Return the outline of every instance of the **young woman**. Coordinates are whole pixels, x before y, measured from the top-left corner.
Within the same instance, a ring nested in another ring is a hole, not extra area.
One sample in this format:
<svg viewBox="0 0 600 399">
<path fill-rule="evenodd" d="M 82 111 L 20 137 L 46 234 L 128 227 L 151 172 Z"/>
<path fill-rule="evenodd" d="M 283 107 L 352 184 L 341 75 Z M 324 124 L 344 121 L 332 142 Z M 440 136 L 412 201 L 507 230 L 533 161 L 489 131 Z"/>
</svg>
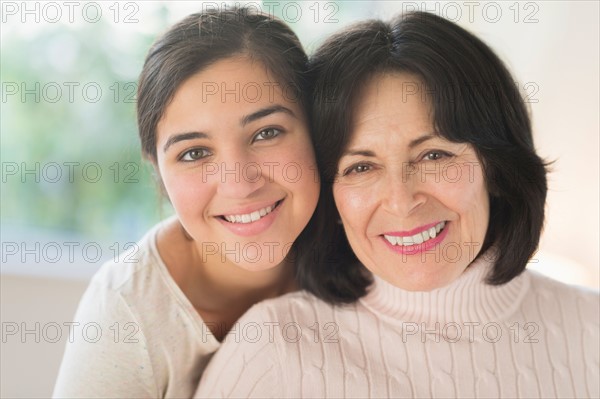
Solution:
<svg viewBox="0 0 600 399">
<path fill-rule="evenodd" d="M 138 125 L 144 156 L 154 165 L 164 190 L 177 214 L 153 228 L 120 263 L 108 263 L 95 275 L 78 308 L 75 322 L 84 327 L 84 339 L 69 341 L 54 392 L 55 397 L 191 397 L 207 363 L 228 332 L 239 333 L 235 321 L 255 302 L 296 290 L 296 264 L 301 263 L 312 238 L 309 222 L 317 204 L 320 187 L 309 131 L 309 101 L 306 56 L 295 34 L 283 23 L 271 17 L 242 9 L 190 15 L 167 31 L 151 46 L 140 77 L 138 96 Z"/>
<path fill-rule="evenodd" d="M 328 302 L 343 302 L 329 284 L 332 272 L 355 276 L 368 270 L 374 280 L 367 295 L 349 307 L 334 306 L 303 291 L 258 304 L 239 321 L 260 326 L 258 339 L 225 343 L 206 372 L 196 396 L 223 397 L 524 397 L 599 397 L 600 307 L 599 294 L 563 284 L 524 269 L 538 246 L 543 224 L 547 185 L 545 164 L 535 152 L 528 113 L 509 72 L 488 46 L 454 23 L 428 13 L 409 13 L 389 22 L 366 21 L 334 35 L 321 46 L 311 61 L 317 77 L 314 108 L 315 145 L 325 188 L 320 201 L 335 203 L 342 224 L 331 223 L 335 258 L 309 268 L 313 276 L 306 288 Z"/>
</svg>

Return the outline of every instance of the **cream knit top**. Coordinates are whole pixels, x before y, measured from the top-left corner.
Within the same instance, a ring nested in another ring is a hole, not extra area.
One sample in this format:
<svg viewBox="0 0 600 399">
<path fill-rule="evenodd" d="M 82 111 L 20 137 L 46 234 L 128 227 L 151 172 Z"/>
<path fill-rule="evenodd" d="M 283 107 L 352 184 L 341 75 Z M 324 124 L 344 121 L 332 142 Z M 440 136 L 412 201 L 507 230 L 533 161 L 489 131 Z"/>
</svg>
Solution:
<svg viewBox="0 0 600 399">
<path fill-rule="evenodd" d="M 528 270 L 502 287 L 484 284 L 484 279 L 491 266 L 481 256 L 451 285 L 428 292 L 404 291 L 377 277 L 367 296 L 351 306 L 337 307 L 329 305 L 305 292 L 294 293 L 256 305 L 241 318 L 209 365 L 200 383 L 196 397 L 436 397 L 440 398 L 487 397 L 523 398 L 544 397 L 600 397 L 600 298 L 598 293 L 565 285 Z"/>
<path fill-rule="evenodd" d="M 156 238 L 162 222 L 149 231 L 136 246 L 120 256 L 118 262 L 110 261 L 103 265 L 94 277 L 80 302 L 74 321 L 78 333 L 67 345 L 52 397 L 63 398 L 188 398 L 193 395 L 201 375 L 210 358 L 220 345 L 191 303 L 171 276 L 156 247 Z"/>
</svg>

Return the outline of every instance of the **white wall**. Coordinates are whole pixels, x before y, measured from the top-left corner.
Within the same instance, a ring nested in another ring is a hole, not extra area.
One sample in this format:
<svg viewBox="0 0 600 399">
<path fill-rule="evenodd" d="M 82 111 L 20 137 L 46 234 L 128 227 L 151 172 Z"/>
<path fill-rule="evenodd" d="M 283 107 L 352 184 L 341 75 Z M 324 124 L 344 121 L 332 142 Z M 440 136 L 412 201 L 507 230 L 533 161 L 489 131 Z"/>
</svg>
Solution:
<svg viewBox="0 0 600 399">
<path fill-rule="evenodd" d="M 48 398 L 51 394 L 69 332 L 68 327 L 63 324 L 72 321 L 77 304 L 87 284 L 87 281 L 75 281 L 4 275 L 0 275 L 0 320 L 2 327 L 2 338 L 0 344 L 1 359 L 0 364 L 0 398 Z M 81 332 L 74 328 L 73 333 Z M 61 330 L 56 329 L 59 325 Z"/>
</svg>

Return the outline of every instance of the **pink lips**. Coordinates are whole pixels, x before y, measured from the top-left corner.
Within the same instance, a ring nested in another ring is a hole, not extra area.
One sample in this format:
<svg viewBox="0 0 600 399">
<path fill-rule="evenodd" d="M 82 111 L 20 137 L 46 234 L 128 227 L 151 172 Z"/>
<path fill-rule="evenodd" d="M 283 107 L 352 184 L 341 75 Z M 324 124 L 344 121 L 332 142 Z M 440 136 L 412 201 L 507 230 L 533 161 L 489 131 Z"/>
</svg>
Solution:
<svg viewBox="0 0 600 399">
<path fill-rule="evenodd" d="M 418 233 L 420 233 L 430 228 L 435 226 L 442 221 L 437 221 L 439 222 L 434 222 L 408 231 L 398 232 L 390 232 L 384 233 L 384 235 L 393 236 L 397 236 L 401 237 L 408 236 L 412 236 Z"/>
<path fill-rule="evenodd" d="M 413 255 L 422 253 L 433 248 L 444 240 L 448 233 L 450 222 L 447 221 L 444 227 L 436 237 L 420 244 L 416 244 L 408 246 L 398 245 L 393 245 L 381 235 L 381 240 L 394 252 L 405 255 Z M 414 235 L 438 224 L 439 222 L 429 224 L 409 231 L 388 233 L 384 233 L 387 235 L 394 236 L 401 236 L 401 237 Z"/>
<path fill-rule="evenodd" d="M 225 220 L 220 217 L 216 218 L 222 225 L 233 233 L 240 236 L 246 237 L 260 234 L 267 230 L 273 223 L 278 215 L 280 209 L 284 204 L 285 200 L 280 200 L 275 208 L 268 214 L 253 222 L 247 223 L 232 223 Z M 250 209 L 244 209 L 244 211 L 239 213 L 249 213 Z"/>
</svg>

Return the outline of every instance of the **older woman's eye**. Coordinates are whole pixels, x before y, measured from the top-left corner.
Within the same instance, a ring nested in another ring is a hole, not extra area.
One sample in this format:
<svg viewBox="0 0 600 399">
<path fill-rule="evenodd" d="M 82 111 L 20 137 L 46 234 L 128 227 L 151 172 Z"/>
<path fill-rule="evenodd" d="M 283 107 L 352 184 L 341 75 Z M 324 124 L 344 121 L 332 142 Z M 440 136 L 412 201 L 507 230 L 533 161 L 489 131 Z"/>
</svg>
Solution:
<svg viewBox="0 0 600 399">
<path fill-rule="evenodd" d="M 187 162 L 191 162 L 199 160 L 211 155 L 210 151 L 206 149 L 202 148 L 196 148 L 187 151 L 183 153 L 179 159 L 180 161 Z"/>
<path fill-rule="evenodd" d="M 371 165 L 367 164 L 356 164 L 344 170 L 343 176 L 344 175 L 345 176 L 349 174 L 358 174 L 366 172 L 370 170 L 371 170 Z"/>
<path fill-rule="evenodd" d="M 282 132 L 281 130 L 274 128 L 270 128 L 262 130 L 256 134 L 253 141 L 258 141 L 269 140 L 274 138 L 280 135 Z"/>
<path fill-rule="evenodd" d="M 452 156 L 451 154 L 443 151 L 430 151 L 425 154 L 423 158 L 425 160 L 435 161 L 443 158 Z"/>
</svg>

